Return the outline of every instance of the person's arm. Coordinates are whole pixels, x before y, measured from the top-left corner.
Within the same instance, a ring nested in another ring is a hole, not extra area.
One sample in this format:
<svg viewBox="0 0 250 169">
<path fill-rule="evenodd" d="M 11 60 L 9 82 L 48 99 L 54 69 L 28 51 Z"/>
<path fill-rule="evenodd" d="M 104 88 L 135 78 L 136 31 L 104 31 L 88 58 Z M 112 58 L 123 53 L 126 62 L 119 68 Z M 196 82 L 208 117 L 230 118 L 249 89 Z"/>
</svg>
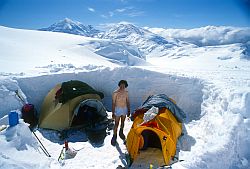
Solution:
<svg viewBox="0 0 250 169">
<path fill-rule="evenodd" d="M 114 112 L 115 114 L 115 102 L 116 98 L 115 100 L 116 96 L 115 91 L 112 95 L 112 118 L 116 117 L 115 116 Z"/>
<path fill-rule="evenodd" d="M 130 103 L 128 95 L 128 91 L 127 93 L 127 97 L 126 95 L 127 99 L 126 97 L 127 104 L 127 108 L 128 112 L 127 116 L 129 117 L 130 115 Z"/>
</svg>

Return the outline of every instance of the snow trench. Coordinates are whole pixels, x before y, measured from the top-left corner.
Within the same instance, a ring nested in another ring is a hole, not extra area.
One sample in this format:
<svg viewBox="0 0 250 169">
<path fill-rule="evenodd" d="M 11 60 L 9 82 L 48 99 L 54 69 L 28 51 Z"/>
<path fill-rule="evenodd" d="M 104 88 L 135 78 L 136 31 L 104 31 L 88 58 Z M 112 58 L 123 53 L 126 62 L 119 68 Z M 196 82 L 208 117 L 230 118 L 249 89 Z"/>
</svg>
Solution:
<svg viewBox="0 0 250 169">
<path fill-rule="evenodd" d="M 188 134 L 182 138 L 180 155 L 185 161 L 181 164 L 187 168 L 197 169 L 202 168 L 230 168 L 228 169 L 244 168 L 244 169 L 249 167 L 248 161 L 250 160 L 249 151 L 246 147 L 250 146 L 250 141 L 249 118 L 247 118 L 247 114 L 249 114 L 248 105 L 248 97 L 249 93 L 240 93 L 236 91 L 224 89 L 217 86 L 212 83 L 207 82 L 203 82 L 202 94 L 203 92 L 200 119 L 196 121 L 191 121 L 185 125 Z"/>
<path fill-rule="evenodd" d="M 187 122 L 193 120 L 198 120 L 200 116 L 201 112 L 202 94 L 202 85 L 198 79 L 191 79 L 183 77 L 179 77 L 172 75 L 168 75 L 149 71 L 137 68 L 117 68 L 112 70 L 108 68 L 106 69 L 87 72 L 73 73 L 56 74 L 52 75 L 46 75 L 37 77 L 27 78 L 21 78 L 17 79 L 17 83 L 23 92 L 26 96 L 28 101 L 36 106 L 39 111 L 44 98 L 47 94 L 56 84 L 71 80 L 80 80 L 87 83 L 95 89 L 104 93 L 104 97 L 103 102 L 108 111 L 111 111 L 111 105 L 112 93 L 118 86 L 118 82 L 122 79 L 128 80 L 128 88 L 131 105 L 131 112 L 137 108 L 146 100 L 148 96 L 161 93 L 165 94 L 176 101 L 178 106 L 183 109 L 183 111 L 188 115 Z"/>
<path fill-rule="evenodd" d="M 103 103 L 109 112 L 111 109 L 111 99 L 112 93 L 118 86 L 119 80 L 124 79 L 128 81 L 128 87 L 132 112 L 146 100 L 149 95 L 163 93 L 174 99 L 179 107 L 188 115 L 185 124 L 187 134 L 181 139 L 180 151 L 179 155 L 185 161 L 180 164 L 187 168 L 246 168 L 249 166 L 248 162 L 250 159 L 250 152 L 246 147 L 250 145 L 249 105 L 250 101 L 249 92 L 243 93 L 224 89 L 206 81 L 200 79 L 189 77 L 182 77 L 174 75 L 164 74 L 138 68 L 126 67 L 110 69 L 112 68 L 99 69 L 83 72 L 44 75 L 35 77 L 27 77 L 1 78 L 0 83 L 0 117 L 4 116 L 10 111 L 14 109 L 20 109 L 22 105 L 15 94 L 15 90 L 20 89 L 24 93 L 27 98 L 28 102 L 34 104 L 39 112 L 44 99 L 47 94 L 56 84 L 71 80 L 80 80 L 89 84 L 95 89 L 104 93 Z"/>
<path fill-rule="evenodd" d="M 245 94 L 229 91 L 219 87 L 214 84 L 200 79 L 159 73 L 139 68 L 124 67 L 112 69 L 108 68 L 76 73 L 69 73 L 48 75 L 30 78 L 23 78 L 17 79 L 17 83 L 25 94 L 28 101 L 32 102 L 39 110 L 44 98 L 47 94 L 56 84 L 71 80 L 80 80 L 87 83 L 97 90 L 103 92 L 105 96 L 103 100 L 104 104 L 109 112 L 111 109 L 111 99 L 112 93 L 118 86 L 119 80 L 124 79 L 128 81 L 128 88 L 132 111 L 138 107 L 146 100 L 149 95 L 163 93 L 174 99 L 179 107 L 188 115 L 185 124 L 185 129 L 188 133 L 181 139 L 180 156 L 186 161 L 182 164 L 187 168 L 245 168 L 241 161 L 249 160 L 249 151 L 244 148 L 250 143 L 249 134 L 249 127 L 244 124 L 250 121 L 244 120 L 249 114 L 248 106 L 249 98 L 249 94 Z M 191 162 L 196 160 L 196 164 Z"/>
</svg>

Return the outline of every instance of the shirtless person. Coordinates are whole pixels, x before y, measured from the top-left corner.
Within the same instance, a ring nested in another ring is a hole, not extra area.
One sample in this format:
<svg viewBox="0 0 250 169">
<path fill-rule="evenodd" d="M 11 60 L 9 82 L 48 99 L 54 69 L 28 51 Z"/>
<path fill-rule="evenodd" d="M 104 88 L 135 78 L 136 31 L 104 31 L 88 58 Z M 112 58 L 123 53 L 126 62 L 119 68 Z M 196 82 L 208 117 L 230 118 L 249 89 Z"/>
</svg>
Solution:
<svg viewBox="0 0 250 169">
<path fill-rule="evenodd" d="M 125 135 L 123 134 L 124 122 L 127 114 L 128 118 L 130 115 L 130 104 L 129 102 L 128 91 L 124 89 L 128 87 L 128 84 L 126 80 L 121 80 L 118 84 L 119 88 L 113 92 L 112 99 L 112 118 L 115 119 L 114 132 L 111 142 L 112 145 L 115 146 L 117 137 L 117 131 L 120 120 L 121 118 L 121 123 L 119 133 L 119 135 L 122 140 L 125 140 Z"/>
</svg>

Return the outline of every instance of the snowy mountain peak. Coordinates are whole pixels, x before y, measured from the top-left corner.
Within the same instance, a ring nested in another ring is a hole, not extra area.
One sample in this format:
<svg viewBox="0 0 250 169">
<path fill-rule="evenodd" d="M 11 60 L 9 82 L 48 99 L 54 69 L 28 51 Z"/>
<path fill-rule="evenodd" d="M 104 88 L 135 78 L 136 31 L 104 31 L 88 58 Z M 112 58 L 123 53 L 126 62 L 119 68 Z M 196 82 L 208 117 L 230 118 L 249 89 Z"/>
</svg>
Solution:
<svg viewBox="0 0 250 169">
<path fill-rule="evenodd" d="M 93 26 L 89 25 L 86 26 L 84 25 L 80 22 L 71 20 L 72 19 L 66 18 L 65 19 L 53 24 L 47 28 L 43 28 L 39 30 L 45 31 L 60 32 L 62 32 L 72 34 L 80 35 L 89 37 L 93 37 L 97 35 L 100 31 L 93 28 Z"/>
<path fill-rule="evenodd" d="M 188 43 L 179 41 L 175 39 L 171 38 L 165 38 L 150 31 L 144 28 L 138 27 L 130 23 L 119 23 L 115 25 L 110 25 L 110 26 L 109 30 L 104 33 L 101 37 L 104 39 L 111 39 L 123 42 L 136 46 L 143 54 L 144 55 L 152 54 L 152 56 L 162 56 L 168 54 L 170 48 L 180 46 L 185 46 L 190 44 Z"/>
<path fill-rule="evenodd" d="M 111 26 L 111 28 L 105 33 L 104 38 L 118 39 L 122 38 L 126 38 L 128 36 L 132 35 L 136 35 L 143 36 L 146 32 L 150 32 L 142 28 L 136 26 L 130 23 L 126 23 L 122 22 Z"/>
<path fill-rule="evenodd" d="M 62 21 L 64 22 L 71 23 L 75 23 L 75 22 L 68 18 L 66 18 Z"/>
<path fill-rule="evenodd" d="M 136 25 L 130 24 L 120 23 L 113 29 L 110 30 L 115 30 L 119 33 L 129 33 L 127 34 L 135 33 L 141 35 L 145 34 L 144 33 L 142 29 L 135 26 Z"/>
<path fill-rule="evenodd" d="M 78 25 L 78 26 L 82 25 L 82 23 L 77 21 L 74 21 L 68 18 L 66 18 L 56 23 L 59 23 L 67 25 Z"/>
</svg>

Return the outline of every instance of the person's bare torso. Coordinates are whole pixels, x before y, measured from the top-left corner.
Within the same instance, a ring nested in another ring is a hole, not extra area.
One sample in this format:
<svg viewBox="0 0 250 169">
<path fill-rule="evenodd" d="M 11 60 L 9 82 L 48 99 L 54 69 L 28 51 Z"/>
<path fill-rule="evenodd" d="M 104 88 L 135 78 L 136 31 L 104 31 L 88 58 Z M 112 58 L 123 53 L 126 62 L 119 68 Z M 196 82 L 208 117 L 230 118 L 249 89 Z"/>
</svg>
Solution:
<svg viewBox="0 0 250 169">
<path fill-rule="evenodd" d="M 115 106 L 115 107 L 119 107 L 122 108 L 127 107 L 127 103 L 128 93 L 126 90 L 120 91 L 122 90 L 117 90 L 114 92 Z"/>
</svg>

